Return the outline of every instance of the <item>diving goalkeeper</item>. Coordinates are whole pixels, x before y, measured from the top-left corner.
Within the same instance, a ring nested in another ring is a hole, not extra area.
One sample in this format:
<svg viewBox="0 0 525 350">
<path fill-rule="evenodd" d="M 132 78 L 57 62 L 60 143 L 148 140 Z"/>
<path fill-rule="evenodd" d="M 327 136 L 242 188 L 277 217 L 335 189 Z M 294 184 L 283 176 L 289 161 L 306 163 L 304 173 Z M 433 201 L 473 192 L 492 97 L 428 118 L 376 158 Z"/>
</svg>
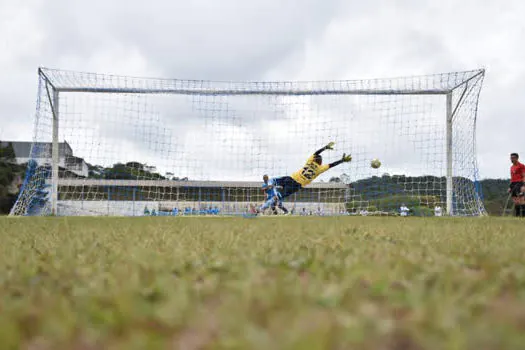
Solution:
<svg viewBox="0 0 525 350">
<path fill-rule="evenodd" d="M 309 184 L 316 178 L 327 170 L 345 162 L 350 162 L 352 159 L 351 155 L 343 154 L 341 159 L 329 164 L 322 164 L 322 158 L 321 153 L 326 150 L 333 150 L 335 143 L 331 142 L 324 147 L 318 150 L 309 157 L 303 168 L 297 171 L 290 176 L 287 176 L 275 178 L 275 182 L 276 188 L 280 195 L 280 199 L 283 199 L 293 194 Z"/>
</svg>

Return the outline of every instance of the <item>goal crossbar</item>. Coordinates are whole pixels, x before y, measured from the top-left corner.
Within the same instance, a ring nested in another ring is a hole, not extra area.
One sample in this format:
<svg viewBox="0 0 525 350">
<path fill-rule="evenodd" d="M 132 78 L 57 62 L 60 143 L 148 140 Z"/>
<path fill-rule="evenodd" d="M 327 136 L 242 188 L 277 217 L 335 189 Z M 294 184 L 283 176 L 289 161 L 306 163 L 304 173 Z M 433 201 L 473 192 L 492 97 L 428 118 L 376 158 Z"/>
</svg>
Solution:
<svg viewBox="0 0 525 350">
<path fill-rule="evenodd" d="M 98 82 L 93 86 L 79 86 L 70 81 L 61 79 L 61 74 L 69 71 L 40 68 L 39 73 L 56 92 L 64 92 L 124 94 L 167 94 L 190 95 L 218 96 L 235 95 L 275 95 L 280 96 L 331 95 L 447 95 L 459 87 L 484 74 L 484 69 L 453 73 L 458 79 L 450 79 L 450 73 L 430 75 L 426 86 L 415 84 L 406 88 L 407 82 L 413 81 L 417 76 L 406 78 L 355 80 L 309 81 L 263 81 L 259 82 L 251 81 L 237 82 L 172 79 L 148 79 L 140 78 L 141 83 L 137 84 L 138 78 L 115 76 L 110 76 L 106 81 Z M 118 80 L 126 77 L 128 86 L 113 87 L 112 79 Z M 98 74 L 74 72 L 85 77 L 89 82 L 89 77 L 97 78 Z M 152 87 L 147 84 L 147 80 L 154 80 L 156 86 Z M 403 88 L 396 88 L 400 85 L 406 86 Z M 138 87 L 134 85 L 146 85 Z"/>
<path fill-rule="evenodd" d="M 252 89 L 254 90 L 208 90 L 194 89 L 190 90 L 178 89 L 151 89 L 119 88 L 57 88 L 56 92 L 64 92 L 103 93 L 115 93 L 120 94 L 124 93 L 135 94 L 167 94 L 190 95 L 271 95 L 294 96 L 317 95 L 445 95 L 451 92 L 448 90 L 429 90 L 409 91 L 387 90 L 287 90 L 267 91 Z"/>
</svg>

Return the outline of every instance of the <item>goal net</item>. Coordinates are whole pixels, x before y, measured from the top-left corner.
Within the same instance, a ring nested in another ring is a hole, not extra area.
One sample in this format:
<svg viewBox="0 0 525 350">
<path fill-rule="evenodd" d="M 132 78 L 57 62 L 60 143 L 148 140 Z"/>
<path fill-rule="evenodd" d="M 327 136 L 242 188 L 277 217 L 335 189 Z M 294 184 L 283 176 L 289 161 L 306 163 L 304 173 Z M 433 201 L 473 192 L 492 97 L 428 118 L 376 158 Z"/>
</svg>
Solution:
<svg viewBox="0 0 525 350">
<path fill-rule="evenodd" d="M 399 215 L 405 206 L 411 215 L 481 215 L 485 213 L 478 184 L 475 134 L 478 99 L 485 71 L 480 70 L 404 78 L 342 81 L 238 82 L 141 78 L 55 70 L 41 68 L 39 72 L 39 85 L 32 146 L 24 183 L 11 215 L 233 215 L 245 213 L 264 202 L 265 194 L 261 189 L 263 174 L 273 178 L 287 176 L 302 168 L 309 156 L 329 142 L 335 142 L 334 150 L 323 151 L 323 164 L 340 160 L 343 153 L 351 154 L 353 159 L 328 170 L 310 184 L 284 200 L 284 206 L 297 215 Z M 381 159 L 382 166 L 376 170 L 369 165 L 373 158 Z"/>
</svg>

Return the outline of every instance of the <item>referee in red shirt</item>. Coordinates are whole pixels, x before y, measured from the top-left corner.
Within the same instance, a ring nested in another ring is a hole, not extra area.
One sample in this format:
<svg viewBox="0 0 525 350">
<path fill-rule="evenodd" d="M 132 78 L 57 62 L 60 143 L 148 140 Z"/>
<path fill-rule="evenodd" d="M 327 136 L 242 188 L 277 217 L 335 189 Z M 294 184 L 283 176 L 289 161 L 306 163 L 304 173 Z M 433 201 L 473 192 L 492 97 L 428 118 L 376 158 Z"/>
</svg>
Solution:
<svg viewBox="0 0 525 350">
<path fill-rule="evenodd" d="M 520 203 L 519 198 L 521 192 L 521 188 L 525 182 L 525 165 L 519 162 L 519 155 L 516 153 L 511 153 L 510 158 L 512 165 L 510 169 L 511 176 L 511 180 L 508 191 L 511 195 L 513 199 L 515 206 L 515 215 L 520 217 L 522 210 L 525 210 Z"/>
</svg>

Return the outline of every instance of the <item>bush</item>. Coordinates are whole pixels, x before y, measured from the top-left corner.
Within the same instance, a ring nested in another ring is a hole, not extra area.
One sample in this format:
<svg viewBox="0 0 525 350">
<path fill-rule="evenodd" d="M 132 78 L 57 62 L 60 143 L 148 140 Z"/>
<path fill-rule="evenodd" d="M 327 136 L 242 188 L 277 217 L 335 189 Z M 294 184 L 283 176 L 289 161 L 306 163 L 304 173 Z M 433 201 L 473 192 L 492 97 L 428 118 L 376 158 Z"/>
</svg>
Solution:
<svg viewBox="0 0 525 350">
<path fill-rule="evenodd" d="M 15 202 L 17 198 L 17 195 L 9 194 L 8 194 L 4 196 L 0 196 L 0 214 L 9 214 L 9 213 Z"/>
<path fill-rule="evenodd" d="M 15 155 L 11 144 L 4 147 L 0 146 L 0 214 L 8 214 L 16 199 L 18 194 L 13 192 L 12 188 L 13 182 L 18 176 L 22 176 L 24 171 L 25 166 L 16 164 L 15 159 Z"/>
</svg>

